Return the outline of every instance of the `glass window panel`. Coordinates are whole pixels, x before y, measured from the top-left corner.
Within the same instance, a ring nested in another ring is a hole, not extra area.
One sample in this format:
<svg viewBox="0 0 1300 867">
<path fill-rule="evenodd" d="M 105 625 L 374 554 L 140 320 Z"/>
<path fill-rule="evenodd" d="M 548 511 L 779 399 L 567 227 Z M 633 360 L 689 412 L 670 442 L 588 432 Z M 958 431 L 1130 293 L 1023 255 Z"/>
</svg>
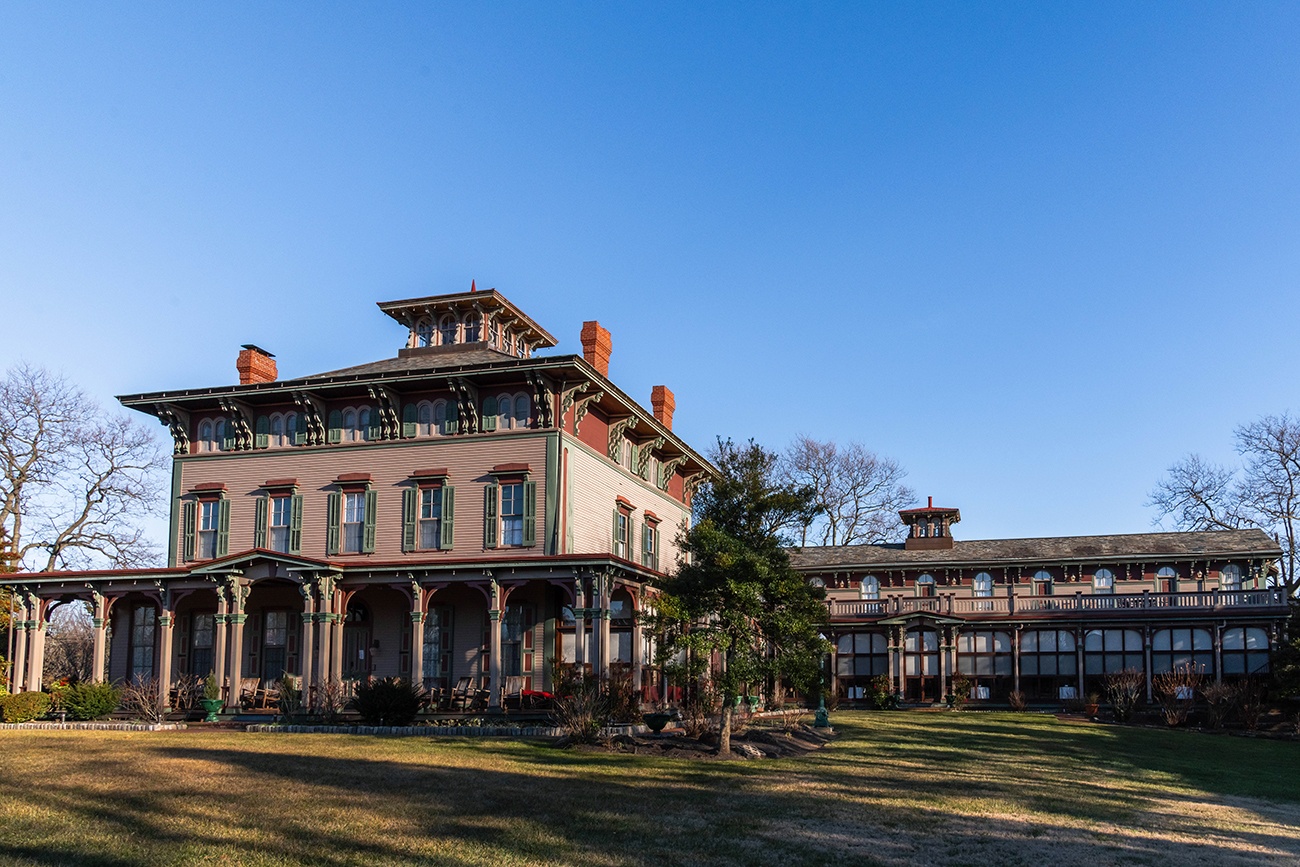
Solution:
<svg viewBox="0 0 1300 867">
<path fill-rule="evenodd" d="M 887 653 L 887 643 L 886 636 L 878 633 L 873 633 L 871 637 L 872 639 L 872 649 L 875 654 L 883 654 Z"/>
<path fill-rule="evenodd" d="M 1076 649 L 1076 644 L 1074 634 L 1069 632 L 1060 632 L 1058 635 L 1058 649 L 1062 652 L 1069 652 L 1073 653 Z"/>
<path fill-rule="evenodd" d="M 1186 629 L 1171 630 L 1172 650 L 1176 652 L 1180 652 L 1190 650 L 1191 646 L 1191 637 L 1190 630 Z"/>
<path fill-rule="evenodd" d="M 1239 675 L 1245 673 L 1245 654 L 1235 653 L 1223 655 L 1223 666 L 1224 674 Z"/>
<path fill-rule="evenodd" d="M 1124 645 L 1124 649 L 1131 651 L 1141 651 L 1143 648 L 1143 641 L 1141 633 L 1135 630 L 1123 630 Z"/>
<path fill-rule="evenodd" d="M 1021 664 L 1021 672 L 1025 675 L 1039 675 L 1038 655 L 1022 657 Z"/>
<path fill-rule="evenodd" d="M 1102 630 L 1105 651 L 1123 651 L 1123 633 L 1118 630 Z"/>
<path fill-rule="evenodd" d="M 1011 676 L 1013 673 L 1013 658 L 1008 654 L 1000 654 L 994 657 L 995 669 L 996 676 Z"/>
<path fill-rule="evenodd" d="M 993 661 L 991 656 L 980 656 L 974 658 L 976 665 L 976 674 L 982 676 L 992 676 Z"/>
<path fill-rule="evenodd" d="M 1239 650 L 1244 648 L 1245 637 L 1243 628 L 1230 628 L 1224 630 L 1222 636 L 1222 646 L 1224 650 Z"/>
<path fill-rule="evenodd" d="M 1004 632 L 992 632 L 993 640 L 993 652 L 1009 654 L 1012 652 L 1011 634 Z"/>
<path fill-rule="evenodd" d="M 837 643 L 838 652 L 841 654 L 851 654 L 853 651 L 854 636 L 849 634 L 839 636 Z"/>
<path fill-rule="evenodd" d="M 1246 628 L 1245 643 L 1248 650 L 1267 650 L 1269 645 L 1267 633 L 1263 629 L 1252 627 Z"/>
<path fill-rule="evenodd" d="M 968 675 L 975 675 L 974 666 L 975 660 L 971 657 L 964 657 L 959 657 L 958 664 L 958 669 L 961 674 Z"/>
<path fill-rule="evenodd" d="M 1171 630 L 1165 629 L 1155 631 L 1153 638 L 1153 651 L 1169 651 L 1171 648 Z"/>
<path fill-rule="evenodd" d="M 1021 651 L 1027 653 L 1036 653 L 1038 650 L 1038 633 L 1035 631 L 1027 631 L 1021 637 Z"/>
<path fill-rule="evenodd" d="M 1192 646 L 1194 650 L 1212 650 L 1212 638 L 1209 631 L 1204 629 L 1194 629 L 1192 636 L 1193 641 Z"/>
</svg>

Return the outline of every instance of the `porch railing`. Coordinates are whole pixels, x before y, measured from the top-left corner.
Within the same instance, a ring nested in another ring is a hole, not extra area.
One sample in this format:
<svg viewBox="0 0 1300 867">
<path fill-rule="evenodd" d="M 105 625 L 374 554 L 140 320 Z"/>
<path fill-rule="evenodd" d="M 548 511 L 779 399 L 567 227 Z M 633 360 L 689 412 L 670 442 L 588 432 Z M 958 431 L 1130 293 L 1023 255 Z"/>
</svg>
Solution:
<svg viewBox="0 0 1300 867">
<path fill-rule="evenodd" d="M 1080 591 L 1068 595 L 967 597 L 949 593 L 930 597 L 890 596 L 877 600 L 827 600 L 828 611 L 832 619 L 876 619 L 918 612 L 932 613 L 966 619 L 1019 615 L 1064 615 L 1089 616 L 1107 612 L 1131 612 L 1181 610 L 1188 611 L 1213 611 L 1255 609 L 1286 610 L 1287 602 L 1283 589 L 1263 589 L 1232 591 L 1217 590 L 1168 593 L 1151 593 L 1086 594 Z"/>
</svg>

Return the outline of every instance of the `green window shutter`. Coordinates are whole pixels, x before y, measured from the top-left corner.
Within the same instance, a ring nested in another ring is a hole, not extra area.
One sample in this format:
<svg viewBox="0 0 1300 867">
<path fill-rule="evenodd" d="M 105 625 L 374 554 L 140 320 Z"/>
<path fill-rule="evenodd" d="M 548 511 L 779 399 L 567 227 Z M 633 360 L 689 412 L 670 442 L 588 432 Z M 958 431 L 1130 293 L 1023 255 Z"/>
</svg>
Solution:
<svg viewBox="0 0 1300 867">
<path fill-rule="evenodd" d="M 625 557 L 634 563 L 639 562 L 640 558 L 636 550 L 638 539 L 635 530 L 635 520 L 633 516 L 629 515 L 626 522 L 627 540 L 625 548 L 626 552 Z"/>
<path fill-rule="evenodd" d="M 440 549 L 449 550 L 453 549 L 454 533 L 454 487 L 444 486 L 442 490 L 442 503 L 440 537 Z"/>
<path fill-rule="evenodd" d="M 659 568 L 659 529 L 656 527 L 650 529 L 652 542 L 651 567 L 657 571 Z"/>
<path fill-rule="evenodd" d="M 270 501 L 266 494 L 256 498 L 255 505 L 254 548 L 263 549 L 267 547 L 268 506 Z"/>
<path fill-rule="evenodd" d="M 229 531 L 231 503 L 229 500 L 221 499 L 218 506 L 218 525 L 215 556 L 220 558 L 228 553 L 229 543 Z"/>
<path fill-rule="evenodd" d="M 298 446 L 305 445 L 307 440 L 307 419 L 305 413 L 298 413 L 295 417 L 295 427 L 292 441 L 293 445 Z"/>
<path fill-rule="evenodd" d="M 616 554 L 618 549 L 619 535 L 619 524 L 620 510 L 616 507 L 613 511 L 612 538 L 613 541 L 611 553 Z"/>
<path fill-rule="evenodd" d="M 403 491 L 403 523 L 402 548 L 403 552 L 410 552 L 416 550 L 416 535 L 418 511 L 418 499 L 421 491 L 414 487 L 409 487 Z"/>
<path fill-rule="evenodd" d="M 291 497 L 290 510 L 289 554 L 300 554 L 301 550 L 302 524 L 303 498 L 302 494 L 296 494 Z"/>
<path fill-rule="evenodd" d="M 266 449 L 269 445 L 269 418 L 264 415 L 256 417 L 255 426 L 255 448 L 260 449 Z"/>
<path fill-rule="evenodd" d="M 366 490 L 364 509 L 364 520 L 362 553 L 373 553 L 375 549 L 377 501 L 377 490 Z"/>
<path fill-rule="evenodd" d="M 335 491 L 328 494 L 327 519 L 327 555 L 337 555 L 340 550 L 342 506 L 342 493 Z"/>
<path fill-rule="evenodd" d="M 402 438 L 414 438 L 417 434 L 418 410 L 417 404 L 412 403 L 407 403 L 403 408 Z"/>
<path fill-rule="evenodd" d="M 382 435 L 382 424 L 378 410 L 370 414 L 371 422 L 367 425 L 366 436 L 367 441 L 377 441 L 381 439 Z"/>
<path fill-rule="evenodd" d="M 485 485 L 484 502 L 484 548 L 496 548 L 498 536 L 498 510 L 500 487 L 496 484 Z"/>
<path fill-rule="evenodd" d="M 342 416 L 340 411 L 336 410 L 328 413 L 328 436 L 327 438 L 329 443 L 340 443 L 342 438 Z"/>
<path fill-rule="evenodd" d="M 498 401 L 497 397 L 486 397 L 482 403 L 482 408 L 481 429 L 484 431 L 494 431 L 497 427 Z"/>
<path fill-rule="evenodd" d="M 197 502 L 192 501 L 181 503 L 182 515 L 183 559 L 187 561 L 193 560 L 195 555 Z"/>
<path fill-rule="evenodd" d="M 523 546 L 535 546 L 536 531 L 536 481 L 525 481 L 523 485 Z"/>
<path fill-rule="evenodd" d="M 220 447 L 222 451 L 230 451 L 234 450 L 235 444 L 234 431 L 234 423 L 228 423 L 223 426 L 223 435 Z"/>
</svg>

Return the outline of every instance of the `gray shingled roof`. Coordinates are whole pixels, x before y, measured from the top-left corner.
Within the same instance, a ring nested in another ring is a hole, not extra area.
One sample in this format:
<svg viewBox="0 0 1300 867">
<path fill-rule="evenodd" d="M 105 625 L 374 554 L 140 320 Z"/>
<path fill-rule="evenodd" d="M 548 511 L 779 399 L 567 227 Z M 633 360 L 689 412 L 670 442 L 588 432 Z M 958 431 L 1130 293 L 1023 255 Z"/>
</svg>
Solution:
<svg viewBox="0 0 1300 867">
<path fill-rule="evenodd" d="M 955 541 L 952 549 L 930 550 L 906 550 L 902 544 L 811 547 L 790 550 L 790 559 L 795 568 L 804 570 L 865 567 L 880 568 L 892 566 L 903 568 L 931 564 L 985 564 L 1026 562 L 1126 560 L 1156 560 L 1162 558 L 1216 558 L 1238 556 L 1275 558 L 1282 556 L 1278 544 L 1260 529 L 1243 530 L 1060 537 L 990 540 Z"/>
<path fill-rule="evenodd" d="M 383 375 L 411 371 L 434 370 L 494 363 L 521 361 L 511 356 L 491 349 L 468 349 L 463 351 L 414 355 L 390 358 L 299 378 L 302 382 L 324 378 L 346 376 Z M 543 356 L 547 361 L 552 358 Z"/>
</svg>

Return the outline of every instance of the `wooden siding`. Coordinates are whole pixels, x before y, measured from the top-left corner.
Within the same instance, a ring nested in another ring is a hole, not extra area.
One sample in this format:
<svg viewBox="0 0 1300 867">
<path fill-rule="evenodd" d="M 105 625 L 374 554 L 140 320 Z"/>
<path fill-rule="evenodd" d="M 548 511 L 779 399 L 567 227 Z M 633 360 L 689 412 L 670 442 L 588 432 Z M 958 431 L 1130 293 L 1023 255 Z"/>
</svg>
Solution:
<svg viewBox="0 0 1300 867">
<path fill-rule="evenodd" d="M 483 499 L 485 486 L 493 480 L 488 471 L 497 464 L 522 462 L 531 465 L 530 479 L 536 481 L 537 545 L 526 552 L 538 555 L 545 553 L 546 455 L 546 432 L 532 430 L 491 435 L 403 440 L 391 443 L 269 449 L 250 452 L 209 454 L 178 459 L 182 498 L 200 482 L 224 482 L 231 503 L 229 554 L 253 548 L 255 501 L 263 492 L 260 486 L 270 479 L 296 478 L 304 499 L 301 555 L 319 558 L 327 556 L 327 496 L 335 489 L 334 480 L 344 473 L 370 473 L 372 487 L 377 493 L 375 553 L 338 555 L 340 559 L 361 563 L 370 558 L 389 560 L 404 557 L 416 560 L 440 557 L 439 552 L 402 553 L 402 494 L 413 471 L 430 467 L 446 467 L 450 473 L 446 483 L 455 487 L 454 546 L 448 556 L 479 556 L 500 559 L 520 555 L 519 548 L 483 548 Z M 178 540 L 177 551 L 185 550 Z"/>
<path fill-rule="evenodd" d="M 629 559 L 639 562 L 640 529 L 643 525 L 645 510 L 649 509 L 661 519 L 659 564 L 661 571 L 670 571 L 680 552 L 675 541 L 681 525 L 689 520 L 689 513 L 680 502 L 601 455 L 597 454 L 570 436 L 565 436 L 562 447 L 568 454 L 568 486 L 565 493 L 570 553 L 585 554 L 611 554 L 613 549 L 613 514 L 618 496 L 622 496 L 634 506 L 635 526 Z"/>
</svg>

